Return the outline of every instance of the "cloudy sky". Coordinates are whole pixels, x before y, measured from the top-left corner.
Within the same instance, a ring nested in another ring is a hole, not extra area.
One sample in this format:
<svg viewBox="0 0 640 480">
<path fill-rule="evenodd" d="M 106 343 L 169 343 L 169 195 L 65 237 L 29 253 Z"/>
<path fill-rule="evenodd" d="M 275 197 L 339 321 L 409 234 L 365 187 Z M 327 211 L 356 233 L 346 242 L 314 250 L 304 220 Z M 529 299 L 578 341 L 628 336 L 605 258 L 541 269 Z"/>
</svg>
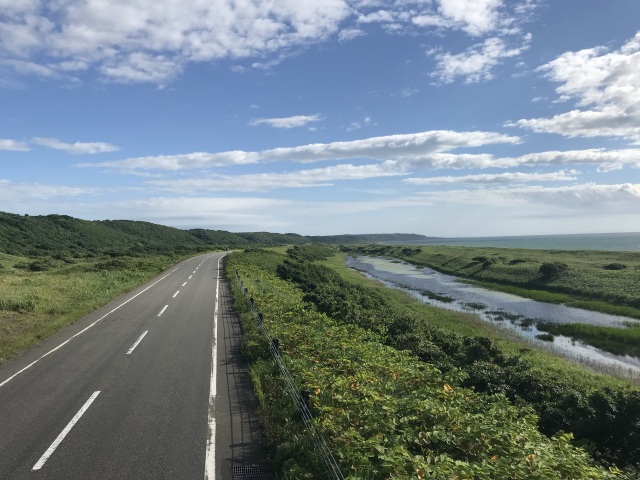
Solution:
<svg viewBox="0 0 640 480">
<path fill-rule="evenodd" d="M 478 236 L 640 231 L 640 2 L 636 0 L 384 0 L 0 0 L 0 211 L 33 215 L 56 213 L 87 219 L 133 219 L 186 228 L 326 234 L 400 232 L 440 236 Z"/>
</svg>

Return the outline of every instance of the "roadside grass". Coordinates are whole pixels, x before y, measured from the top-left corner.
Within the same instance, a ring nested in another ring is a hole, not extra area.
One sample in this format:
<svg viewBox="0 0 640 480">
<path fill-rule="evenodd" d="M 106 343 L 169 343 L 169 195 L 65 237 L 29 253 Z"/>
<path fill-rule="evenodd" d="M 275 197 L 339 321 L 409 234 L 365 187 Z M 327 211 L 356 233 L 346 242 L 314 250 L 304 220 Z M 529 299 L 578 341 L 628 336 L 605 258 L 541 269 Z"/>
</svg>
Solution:
<svg viewBox="0 0 640 480">
<path fill-rule="evenodd" d="M 119 257 L 115 260 L 109 257 L 89 259 L 74 259 L 71 264 L 63 261 L 48 261 L 49 268 L 44 271 L 32 271 L 21 266 L 33 264 L 33 259 L 2 254 L 0 258 L 0 332 L 0 363 L 21 352 L 119 296 L 133 289 L 162 272 L 182 258 L 170 256 Z"/>
</svg>

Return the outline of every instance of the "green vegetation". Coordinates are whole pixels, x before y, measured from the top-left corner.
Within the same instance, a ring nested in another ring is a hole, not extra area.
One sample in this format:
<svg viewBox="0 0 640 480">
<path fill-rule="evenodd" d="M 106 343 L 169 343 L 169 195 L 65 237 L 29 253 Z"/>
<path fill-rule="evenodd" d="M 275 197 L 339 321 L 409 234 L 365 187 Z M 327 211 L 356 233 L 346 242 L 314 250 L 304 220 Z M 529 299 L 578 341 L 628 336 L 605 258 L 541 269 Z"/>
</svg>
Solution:
<svg viewBox="0 0 640 480">
<path fill-rule="evenodd" d="M 87 221 L 64 215 L 24 216 L 0 212 L 0 252 L 32 258 L 43 256 L 61 259 L 68 258 L 82 258 L 107 254 L 120 255 L 158 254 L 186 254 L 218 249 L 259 245 L 265 246 L 302 244 L 311 242 L 330 243 L 344 240 L 347 236 L 329 237 L 305 237 L 294 233 L 278 234 L 263 232 L 233 233 L 227 231 L 202 229 L 182 230 L 146 222 L 121 220 Z M 411 235 L 391 234 L 354 236 L 354 239 L 371 242 L 375 241 L 412 240 L 426 237 Z"/>
<path fill-rule="evenodd" d="M 633 324 L 625 328 L 608 327 L 583 324 L 554 324 L 546 322 L 538 322 L 537 329 L 556 335 L 565 335 L 582 341 L 597 348 L 619 355 L 626 355 L 640 357 L 640 325 Z"/>
<path fill-rule="evenodd" d="M 271 452 L 286 478 L 323 478 L 317 456 L 288 397 L 283 392 L 282 382 L 268 353 L 264 338 L 260 336 L 233 273 L 238 272 L 260 311 L 271 334 L 279 339 L 283 360 L 301 387 L 312 392 L 310 403 L 316 425 L 327 439 L 347 478 L 356 479 L 571 479 L 614 478 L 615 474 L 593 465 L 584 451 L 571 445 L 571 435 L 558 433 L 551 440 L 538 432 L 536 417 L 529 408 L 514 407 L 503 394 L 477 393 L 465 385 L 469 374 L 452 364 L 453 360 L 474 359 L 490 369 L 486 357 L 497 357 L 500 350 L 487 339 L 460 336 L 428 325 L 428 316 L 420 318 L 408 314 L 416 305 L 405 304 L 406 310 L 395 311 L 400 304 L 389 304 L 382 289 L 345 280 L 351 273 L 340 274 L 316 261 L 299 260 L 307 255 L 302 248 L 294 248 L 288 258 L 278 253 L 257 250 L 231 254 L 225 263 L 244 326 L 244 351 L 250 363 Z M 430 361 L 417 357 L 411 349 L 418 346 L 432 357 Z M 382 343 L 398 343 L 395 349 Z"/>
<path fill-rule="evenodd" d="M 472 280 L 485 287 L 551 303 L 561 303 L 579 308 L 594 310 L 612 314 L 640 318 L 640 294 L 637 287 L 640 282 L 640 254 L 631 252 L 569 251 L 439 246 L 424 246 L 416 248 L 393 246 L 369 245 L 365 246 L 343 246 L 343 250 L 348 253 L 387 256 L 400 259 L 419 266 L 427 266 L 441 272 Z"/>
<path fill-rule="evenodd" d="M 376 334 L 387 344 L 396 348 L 409 350 L 422 360 L 436 366 L 444 372 L 460 369 L 467 375 L 461 385 L 491 394 L 504 394 L 516 405 L 532 407 L 539 417 L 539 428 L 548 436 L 560 431 L 572 431 L 579 440 L 589 444 L 594 450 L 595 458 L 621 466 L 634 465 L 640 463 L 640 434 L 635 426 L 640 420 L 640 390 L 629 388 L 621 382 L 617 383 L 568 367 L 541 353 L 530 355 L 531 361 L 526 360 L 521 352 L 522 348 L 494 341 L 487 326 L 482 336 L 478 327 L 471 327 L 457 314 L 397 300 L 392 291 L 346 279 L 330 267 L 314 262 L 299 262 L 287 257 L 277 268 L 278 275 L 285 280 L 296 283 L 305 293 L 304 300 L 313 304 L 318 311 L 341 323 L 353 324 Z M 296 246 L 293 251 L 305 248 Z"/>
<path fill-rule="evenodd" d="M 68 261 L 49 261 L 46 271 L 36 271 L 31 268 L 16 268 L 15 265 L 32 265 L 28 259 L 0 254 L 0 363 L 83 316 L 107 303 L 114 298 L 129 291 L 155 276 L 178 261 L 180 257 L 163 255 L 132 257 L 105 257 Z"/>
</svg>

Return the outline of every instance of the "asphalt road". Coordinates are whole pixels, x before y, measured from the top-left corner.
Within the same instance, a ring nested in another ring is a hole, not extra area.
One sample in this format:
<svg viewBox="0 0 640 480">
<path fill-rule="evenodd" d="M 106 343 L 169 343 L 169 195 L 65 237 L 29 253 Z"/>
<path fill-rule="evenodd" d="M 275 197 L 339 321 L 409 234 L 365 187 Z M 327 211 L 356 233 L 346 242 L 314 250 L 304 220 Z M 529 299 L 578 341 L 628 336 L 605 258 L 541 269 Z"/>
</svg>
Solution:
<svg viewBox="0 0 640 480">
<path fill-rule="evenodd" d="M 237 345 L 240 338 L 239 326 L 231 308 L 228 287 L 221 277 L 221 253 L 199 256 L 181 263 L 145 285 L 107 305 L 0 368 L 0 479 L 232 479 L 232 466 L 261 463 L 260 428 L 255 415 L 256 407 L 247 373 Z"/>
</svg>

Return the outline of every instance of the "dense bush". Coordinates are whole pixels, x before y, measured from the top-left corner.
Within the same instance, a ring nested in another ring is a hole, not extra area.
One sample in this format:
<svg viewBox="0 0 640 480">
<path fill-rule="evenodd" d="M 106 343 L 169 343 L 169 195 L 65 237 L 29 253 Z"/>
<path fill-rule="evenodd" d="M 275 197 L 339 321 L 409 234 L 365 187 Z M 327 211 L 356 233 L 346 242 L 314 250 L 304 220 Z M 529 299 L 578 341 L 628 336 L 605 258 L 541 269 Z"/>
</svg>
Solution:
<svg viewBox="0 0 640 480">
<path fill-rule="evenodd" d="M 484 480 L 613 478 L 612 474 L 591 464 L 585 452 L 570 445 L 571 436 L 562 434 L 549 439 L 539 433 L 531 410 L 513 407 L 503 395 L 485 395 L 461 386 L 465 375 L 453 366 L 445 373 L 405 351 L 388 347 L 375 340 L 379 337 L 351 324 L 341 324 L 308 307 L 299 288 L 249 263 L 245 254 L 232 254 L 225 263 L 228 274 L 238 271 L 264 317 L 271 335 L 279 338 L 283 360 L 300 386 L 311 391 L 311 408 L 315 417 L 315 424 L 326 438 L 347 479 L 480 479 Z M 275 371 L 260 353 L 260 341 L 251 332 L 252 318 L 244 315 L 247 328 L 252 371 L 264 414 L 269 419 L 266 432 L 280 434 L 281 445 L 274 445 L 274 454 L 286 478 L 326 478 L 317 467 L 314 451 L 300 434 L 299 423 L 277 390 L 282 388 Z M 465 358 L 477 360 L 497 353 L 490 341 L 469 339 L 465 348 L 449 338 L 452 351 Z M 336 280 L 329 272 L 308 262 L 299 270 L 293 261 L 279 269 L 279 274 L 301 276 L 305 270 L 311 271 L 303 280 L 309 287 L 314 280 Z M 370 307 L 384 305 L 372 298 L 355 298 L 351 308 L 363 313 Z M 402 317 L 390 323 L 400 332 L 411 333 L 416 318 Z M 234 288 L 235 294 L 241 298 L 240 288 Z"/>
<path fill-rule="evenodd" d="M 551 280 L 559 278 L 563 274 L 569 269 L 568 265 L 564 263 L 558 262 L 546 262 L 539 266 L 539 271 L 546 280 Z"/>
<path fill-rule="evenodd" d="M 400 314 L 370 287 L 348 283 L 331 269 L 319 263 L 299 262 L 289 258 L 277 267 L 277 273 L 283 279 L 296 283 L 304 293 L 304 300 L 313 303 L 319 311 L 339 322 L 356 325 L 376 333 L 389 345 L 399 349 L 408 349 L 424 361 L 433 364 L 445 372 L 461 369 L 468 375 L 460 386 L 472 387 L 481 392 L 505 394 L 514 404 L 532 407 L 538 415 L 540 430 L 550 436 L 560 431 L 571 431 L 581 440 L 593 445 L 595 458 L 621 466 L 634 465 L 640 463 L 640 403 L 635 407 L 639 393 L 634 390 L 616 390 L 590 391 L 579 385 L 565 384 L 550 375 L 534 372 L 529 364 L 516 357 L 505 355 L 490 339 L 483 337 L 466 337 L 448 332 L 429 325 L 428 318 L 406 314 Z M 572 402 L 579 397 L 583 402 Z"/>
<path fill-rule="evenodd" d="M 611 264 L 604 265 L 603 268 L 607 270 L 622 270 L 627 268 L 628 267 L 624 264 L 620 263 L 609 263 Z"/>
</svg>

